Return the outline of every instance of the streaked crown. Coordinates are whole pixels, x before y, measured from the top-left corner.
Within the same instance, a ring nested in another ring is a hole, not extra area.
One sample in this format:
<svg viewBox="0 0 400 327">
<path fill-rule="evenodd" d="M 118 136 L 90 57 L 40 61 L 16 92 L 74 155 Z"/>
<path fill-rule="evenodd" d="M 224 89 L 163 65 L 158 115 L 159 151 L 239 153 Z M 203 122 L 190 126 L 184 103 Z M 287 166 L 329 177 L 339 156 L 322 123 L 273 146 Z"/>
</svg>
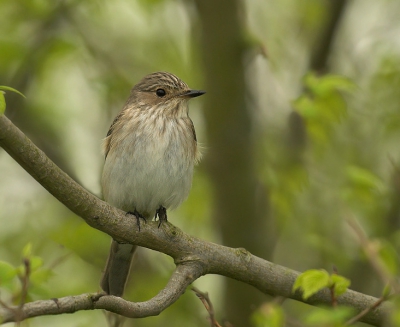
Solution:
<svg viewBox="0 0 400 327">
<path fill-rule="evenodd" d="M 156 72 L 148 75 L 143 78 L 139 83 L 135 85 L 134 90 L 145 92 L 154 92 L 161 87 L 166 87 L 172 90 L 177 91 L 184 91 L 189 90 L 188 85 L 175 75 L 167 72 Z"/>
</svg>

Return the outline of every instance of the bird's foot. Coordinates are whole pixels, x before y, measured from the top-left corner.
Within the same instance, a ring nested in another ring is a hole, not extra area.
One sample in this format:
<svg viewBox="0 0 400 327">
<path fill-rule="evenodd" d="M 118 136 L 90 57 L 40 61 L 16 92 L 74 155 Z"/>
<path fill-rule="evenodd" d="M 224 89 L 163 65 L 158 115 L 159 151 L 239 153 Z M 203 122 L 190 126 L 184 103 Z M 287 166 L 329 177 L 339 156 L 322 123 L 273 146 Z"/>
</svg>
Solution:
<svg viewBox="0 0 400 327">
<path fill-rule="evenodd" d="M 155 220 L 157 219 L 157 215 L 159 219 L 159 223 L 158 228 L 160 227 L 163 221 L 167 221 L 167 212 L 165 207 L 161 206 L 156 210 L 155 216 Z"/>
<path fill-rule="evenodd" d="M 135 209 L 132 213 L 132 211 L 129 211 L 125 214 L 128 215 L 133 215 L 135 216 L 137 221 L 137 225 L 140 232 L 140 219 L 143 219 L 146 224 L 146 218 L 137 211 Z"/>
</svg>

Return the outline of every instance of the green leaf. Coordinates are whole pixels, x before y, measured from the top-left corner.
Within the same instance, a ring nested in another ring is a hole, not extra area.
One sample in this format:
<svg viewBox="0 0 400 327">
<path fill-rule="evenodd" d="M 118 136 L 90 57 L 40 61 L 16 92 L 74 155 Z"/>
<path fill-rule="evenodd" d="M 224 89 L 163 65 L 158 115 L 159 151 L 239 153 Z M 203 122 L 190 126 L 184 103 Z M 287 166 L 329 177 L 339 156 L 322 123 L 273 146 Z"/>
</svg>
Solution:
<svg viewBox="0 0 400 327">
<path fill-rule="evenodd" d="M 352 81 L 347 78 L 343 76 L 335 75 L 325 75 L 321 77 L 317 76 L 313 71 L 304 77 L 304 83 L 312 92 L 318 96 L 325 96 L 325 95 L 339 90 L 344 91 L 352 91 L 355 89 L 355 85 Z"/>
<path fill-rule="evenodd" d="M 26 98 L 24 94 L 23 94 L 17 90 L 13 88 L 6 86 L 1 86 L 0 84 L 0 92 L 1 90 L 5 91 L 9 91 L 14 92 L 22 96 L 22 97 Z"/>
<path fill-rule="evenodd" d="M 356 186 L 363 188 L 372 189 L 376 190 L 385 188 L 383 183 L 378 177 L 368 170 L 357 166 L 351 165 L 346 170 L 347 175 L 350 181 Z"/>
<path fill-rule="evenodd" d="M 43 259 L 37 256 L 32 256 L 28 259 L 30 260 L 31 271 L 34 271 L 38 269 L 43 266 Z"/>
<path fill-rule="evenodd" d="M 29 243 L 25 245 L 22 251 L 22 254 L 23 258 L 29 258 L 31 256 L 32 252 L 32 245 L 33 244 Z"/>
<path fill-rule="evenodd" d="M 22 93 L 15 89 L 10 87 L 0 85 L 0 115 L 4 114 L 6 107 L 6 103 L 4 95 L 6 93 L 3 91 L 11 91 L 16 93 L 19 94 L 25 98 L 25 97 Z"/>
<path fill-rule="evenodd" d="M 340 295 L 345 293 L 350 285 L 351 284 L 350 280 L 342 276 L 336 274 L 332 274 L 331 276 L 331 280 L 332 284 L 334 287 L 334 292 L 335 296 L 340 296 Z"/>
<path fill-rule="evenodd" d="M 330 277 L 327 271 L 323 270 L 318 270 L 314 269 L 306 271 L 299 276 L 296 280 L 293 286 L 293 292 L 299 289 L 303 292 L 302 296 L 305 300 L 322 289 L 326 287 L 330 287 L 331 283 Z"/>
<path fill-rule="evenodd" d="M 386 298 L 392 293 L 390 284 L 386 284 L 383 290 L 382 291 L 382 297 L 385 297 Z"/>
<path fill-rule="evenodd" d="M 37 286 L 42 284 L 46 282 L 52 277 L 54 276 L 54 272 L 52 270 L 48 269 L 41 269 L 37 271 L 36 271 L 31 274 L 30 280 L 32 283 L 33 284 Z"/>
<path fill-rule="evenodd" d="M 310 140 L 315 144 L 317 153 L 322 151 L 330 142 L 333 136 L 334 130 L 337 124 L 342 122 L 347 113 L 347 104 L 340 91 L 351 91 L 356 87 L 353 83 L 345 77 L 333 75 L 326 75 L 321 77 L 312 72 L 304 76 L 304 81 L 307 91 L 294 101 L 292 101 L 292 105 L 295 111 L 304 119 L 306 130 Z"/>
<path fill-rule="evenodd" d="M 3 261 L 0 261 L 0 285 L 4 285 L 6 283 L 10 281 L 17 275 L 17 271 L 15 267 L 14 267 L 8 263 Z"/>
<path fill-rule="evenodd" d="M 308 120 L 315 119 L 317 118 L 319 114 L 318 109 L 315 105 L 314 101 L 308 96 L 304 95 L 302 95 L 297 99 L 293 101 L 292 100 L 292 105 L 300 115 L 304 118 Z"/>
</svg>

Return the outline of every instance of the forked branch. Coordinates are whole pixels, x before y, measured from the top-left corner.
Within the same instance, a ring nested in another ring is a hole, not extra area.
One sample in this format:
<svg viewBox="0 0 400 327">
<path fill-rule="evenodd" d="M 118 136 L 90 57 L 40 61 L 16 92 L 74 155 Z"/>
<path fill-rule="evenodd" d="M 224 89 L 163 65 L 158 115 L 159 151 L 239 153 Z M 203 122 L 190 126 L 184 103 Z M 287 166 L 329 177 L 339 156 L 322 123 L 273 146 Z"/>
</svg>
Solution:
<svg viewBox="0 0 400 327">
<path fill-rule="evenodd" d="M 138 318 L 158 315 L 169 306 L 175 302 L 185 291 L 188 286 L 196 279 L 201 276 L 198 275 L 201 270 L 195 262 L 190 264 L 178 265 L 171 277 L 165 288 L 160 291 L 156 296 L 149 300 L 144 302 L 130 302 L 118 297 L 113 296 L 102 293 L 88 293 L 75 296 L 71 296 L 55 299 L 34 301 L 21 306 L 9 308 L 0 308 L 0 317 L 2 317 L 2 323 L 17 321 L 22 321 L 29 318 L 47 315 L 55 315 L 67 313 L 72 313 L 83 310 L 103 309 L 131 318 Z"/>
</svg>

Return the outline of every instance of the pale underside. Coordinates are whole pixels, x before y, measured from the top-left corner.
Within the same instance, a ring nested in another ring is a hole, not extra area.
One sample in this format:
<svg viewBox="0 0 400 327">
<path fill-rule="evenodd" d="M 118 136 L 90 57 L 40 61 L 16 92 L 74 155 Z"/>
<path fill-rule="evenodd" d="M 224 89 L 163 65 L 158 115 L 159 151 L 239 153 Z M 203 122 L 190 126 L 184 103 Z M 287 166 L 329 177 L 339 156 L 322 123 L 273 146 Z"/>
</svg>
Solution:
<svg viewBox="0 0 400 327">
<path fill-rule="evenodd" d="M 134 117 L 129 114 L 129 121 L 116 127 L 113 131 L 111 140 L 106 140 L 110 145 L 103 170 L 102 183 L 104 200 L 113 205 L 125 211 L 137 211 L 145 217 L 153 216 L 160 206 L 173 209 L 180 205 L 188 196 L 191 186 L 194 165 L 199 156 L 196 141 L 193 134 L 193 126 L 189 117 L 167 117 L 159 116 L 154 119 L 154 128 L 146 128 L 150 125 L 147 117 L 138 114 Z"/>
</svg>

